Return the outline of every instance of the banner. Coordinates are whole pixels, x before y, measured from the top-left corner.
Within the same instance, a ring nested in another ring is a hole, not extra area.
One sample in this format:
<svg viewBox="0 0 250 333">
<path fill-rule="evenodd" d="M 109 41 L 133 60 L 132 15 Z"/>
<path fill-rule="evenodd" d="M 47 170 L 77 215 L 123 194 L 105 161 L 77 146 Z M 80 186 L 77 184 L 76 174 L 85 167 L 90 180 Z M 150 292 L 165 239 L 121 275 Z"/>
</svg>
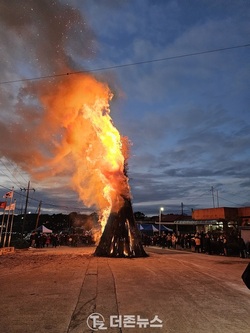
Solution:
<svg viewBox="0 0 250 333">
<path fill-rule="evenodd" d="M 13 191 L 10 191 L 6 193 L 3 197 L 4 198 L 13 198 Z"/>
<path fill-rule="evenodd" d="M 1 209 L 5 209 L 6 208 L 6 204 L 8 203 L 4 202 L 0 202 L 0 207 Z"/>
</svg>

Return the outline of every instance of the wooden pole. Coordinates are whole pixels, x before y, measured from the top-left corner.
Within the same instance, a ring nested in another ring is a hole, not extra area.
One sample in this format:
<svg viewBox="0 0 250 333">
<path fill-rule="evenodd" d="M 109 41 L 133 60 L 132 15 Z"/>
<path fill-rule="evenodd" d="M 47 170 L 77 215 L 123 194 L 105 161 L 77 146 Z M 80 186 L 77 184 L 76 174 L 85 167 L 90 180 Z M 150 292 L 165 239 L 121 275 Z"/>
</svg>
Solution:
<svg viewBox="0 0 250 333">
<path fill-rule="evenodd" d="M 95 256 L 106 257 L 144 257 L 148 256 L 144 250 L 141 237 L 141 233 L 137 227 L 133 213 L 131 201 L 127 198 L 124 198 L 124 204 L 118 213 L 111 213 L 109 217 L 99 243 L 97 247 L 95 252 Z"/>
<path fill-rule="evenodd" d="M 2 241 L 3 230 L 5 217 L 5 211 L 6 213 L 5 208 L 3 213 L 1 226 L 0 237 L 0 245 Z"/>
<path fill-rule="evenodd" d="M 39 202 L 38 213 L 36 221 L 35 230 L 36 230 L 38 226 L 39 220 L 41 209 L 42 201 Z"/>
<path fill-rule="evenodd" d="M 14 208 L 12 212 L 12 215 L 10 228 L 10 232 L 8 240 L 8 247 L 10 247 L 10 244 L 12 236 L 12 232 L 14 217 L 15 208 L 16 204 L 16 200 L 14 200 Z"/>
</svg>

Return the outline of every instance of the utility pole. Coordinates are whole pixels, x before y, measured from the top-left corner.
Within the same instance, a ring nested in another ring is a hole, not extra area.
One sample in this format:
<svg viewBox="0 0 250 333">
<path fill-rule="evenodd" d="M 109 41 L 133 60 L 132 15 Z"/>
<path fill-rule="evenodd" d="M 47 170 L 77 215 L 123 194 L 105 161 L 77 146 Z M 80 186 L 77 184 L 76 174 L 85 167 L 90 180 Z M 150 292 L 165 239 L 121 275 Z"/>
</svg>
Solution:
<svg viewBox="0 0 250 333">
<path fill-rule="evenodd" d="M 16 206 L 16 198 L 14 201 L 14 206 L 11 208 L 13 208 L 12 211 L 12 215 L 10 227 L 8 242 L 8 247 L 10 247 L 12 235 L 13 224 L 14 218 L 14 213 Z"/>
<path fill-rule="evenodd" d="M 213 208 L 215 208 L 214 195 L 214 189 L 212 185 L 211 189 L 212 195 L 213 204 Z"/>
<path fill-rule="evenodd" d="M 38 211 L 38 215 L 37 216 L 35 229 L 37 229 L 39 221 L 40 214 L 41 210 L 42 201 L 39 202 Z"/>
<path fill-rule="evenodd" d="M 20 213 L 22 216 L 23 212 L 23 199 L 24 195 L 23 197 L 22 192 L 23 190 L 25 193 L 26 189 L 24 188 L 20 188 L 21 192 L 21 202 Z"/>
<path fill-rule="evenodd" d="M 23 220 L 22 231 L 22 239 L 23 237 L 25 227 L 26 221 L 27 210 L 29 197 L 30 187 L 30 182 L 29 180 L 27 190 L 26 188 L 22 189 L 26 191 L 26 199 L 25 208 Z M 34 187 L 32 190 L 35 191 Z"/>
<path fill-rule="evenodd" d="M 217 192 L 217 207 L 219 207 L 219 200 L 218 189 Z"/>
<path fill-rule="evenodd" d="M 8 207 L 8 214 L 6 226 L 4 239 L 3 242 L 3 247 L 5 247 L 7 239 L 7 235 L 9 228 L 10 212 L 13 200 L 14 191 L 14 187 L 12 187 L 10 202 L 9 206 Z M 6 195 L 5 196 L 6 198 Z M 10 238 L 10 235 L 9 236 Z"/>
</svg>

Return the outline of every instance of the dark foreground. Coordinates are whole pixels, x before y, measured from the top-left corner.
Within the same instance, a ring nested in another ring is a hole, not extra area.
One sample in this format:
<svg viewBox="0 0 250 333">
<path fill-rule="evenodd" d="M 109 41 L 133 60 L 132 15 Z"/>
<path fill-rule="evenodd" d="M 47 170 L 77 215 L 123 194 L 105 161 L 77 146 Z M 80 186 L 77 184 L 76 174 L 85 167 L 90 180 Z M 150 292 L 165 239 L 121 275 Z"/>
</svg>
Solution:
<svg viewBox="0 0 250 333">
<path fill-rule="evenodd" d="M 146 249 L 150 256 L 146 258 L 130 259 L 99 258 L 92 255 L 95 248 L 77 248 L 61 247 L 54 249 L 33 249 L 0 256 L 0 331 L 6 333 L 60 333 L 107 332 L 122 333 L 133 332 L 202 333 L 248 333 L 250 325 L 250 292 L 241 281 L 241 275 L 250 259 L 205 255 L 172 250 Z"/>
</svg>

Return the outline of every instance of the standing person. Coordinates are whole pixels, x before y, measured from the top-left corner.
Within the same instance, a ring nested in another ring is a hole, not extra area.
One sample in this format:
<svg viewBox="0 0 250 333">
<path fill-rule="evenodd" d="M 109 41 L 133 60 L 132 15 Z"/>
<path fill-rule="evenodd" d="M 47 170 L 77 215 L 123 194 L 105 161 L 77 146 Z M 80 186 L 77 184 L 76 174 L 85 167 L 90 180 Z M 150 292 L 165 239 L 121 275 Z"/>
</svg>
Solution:
<svg viewBox="0 0 250 333">
<path fill-rule="evenodd" d="M 184 249 L 185 241 L 184 235 L 182 233 L 180 236 L 180 241 L 179 242 L 182 249 Z"/>
<path fill-rule="evenodd" d="M 40 233 L 36 232 L 35 237 L 35 242 L 36 248 L 40 248 L 41 246 L 40 241 L 41 243 L 41 237 Z"/>
<path fill-rule="evenodd" d="M 45 233 L 44 232 L 41 236 L 41 247 L 44 248 L 46 243 L 47 237 Z"/>
<path fill-rule="evenodd" d="M 188 233 L 187 236 L 187 240 L 188 248 L 191 249 L 192 245 L 192 237 L 190 233 Z"/>
<path fill-rule="evenodd" d="M 58 244 L 58 239 L 57 234 L 51 234 L 51 237 L 52 247 L 55 247 L 56 248 Z"/>
<path fill-rule="evenodd" d="M 166 246 L 166 234 L 163 232 L 160 239 L 160 246 L 163 248 L 167 247 Z"/>
<path fill-rule="evenodd" d="M 220 255 L 224 255 L 224 242 L 223 237 L 221 234 L 218 239 L 219 254 Z"/>
<path fill-rule="evenodd" d="M 167 246 L 168 248 L 172 247 L 172 238 L 170 233 L 168 233 L 167 238 Z"/>
<path fill-rule="evenodd" d="M 189 235 L 190 236 L 189 234 L 185 234 L 184 237 L 184 246 L 187 250 L 188 249 L 191 247 L 189 246 L 191 242 L 190 239 Z"/>
<path fill-rule="evenodd" d="M 47 248 L 48 246 L 49 248 L 50 242 L 50 235 L 47 235 L 46 240 L 46 244 L 45 242 Z"/>
<path fill-rule="evenodd" d="M 224 256 L 227 256 L 228 254 L 227 238 L 225 235 L 224 235 L 223 238 L 223 246 Z"/>
<path fill-rule="evenodd" d="M 195 252 L 200 253 L 201 251 L 201 240 L 198 234 L 194 236 L 196 237 L 194 239 L 195 245 Z"/>
<path fill-rule="evenodd" d="M 209 233 L 206 233 L 205 238 L 204 244 L 205 246 L 205 253 L 209 254 L 210 256 L 211 254 L 211 239 Z"/>
<path fill-rule="evenodd" d="M 173 234 L 172 237 L 171 242 L 172 240 L 172 246 L 175 250 L 176 248 L 177 238 L 175 234 Z"/>
<path fill-rule="evenodd" d="M 237 240 L 240 254 L 241 259 L 242 258 L 246 258 L 246 245 L 243 239 L 240 235 L 238 235 L 238 239 Z"/>
<path fill-rule="evenodd" d="M 36 233 L 34 232 L 33 231 L 30 237 L 30 247 L 34 247 L 33 248 L 35 247 L 35 243 Z"/>
<path fill-rule="evenodd" d="M 201 252 L 204 253 L 205 252 L 204 249 L 205 248 L 204 241 L 205 235 L 203 231 L 202 231 L 200 235 L 201 247 Z"/>
</svg>

